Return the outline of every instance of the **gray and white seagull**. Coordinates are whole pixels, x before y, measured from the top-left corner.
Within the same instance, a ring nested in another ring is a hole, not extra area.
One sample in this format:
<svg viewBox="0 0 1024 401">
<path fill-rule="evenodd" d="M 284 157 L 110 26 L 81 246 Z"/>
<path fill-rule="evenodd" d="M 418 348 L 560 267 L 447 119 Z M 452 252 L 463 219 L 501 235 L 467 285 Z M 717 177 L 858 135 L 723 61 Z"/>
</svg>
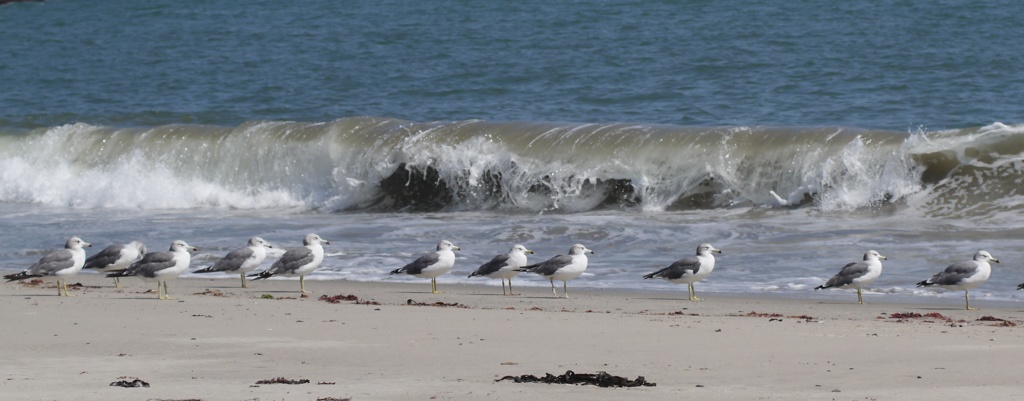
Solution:
<svg viewBox="0 0 1024 401">
<path fill-rule="evenodd" d="M 526 265 L 528 261 L 526 254 L 533 254 L 534 252 L 526 248 L 522 245 L 517 244 L 513 246 L 508 253 L 497 255 L 490 261 L 482 265 L 474 272 L 468 276 L 470 278 L 476 276 L 483 276 L 491 278 L 500 278 L 502 281 L 503 291 L 503 295 L 506 295 L 505 288 L 505 280 L 508 279 L 508 295 L 517 295 L 512 292 L 512 288 L 511 279 L 520 273 L 517 269 Z"/>
<path fill-rule="evenodd" d="M 248 241 L 247 246 L 239 248 L 233 250 L 210 266 L 206 268 L 195 271 L 194 273 L 211 273 L 215 272 L 234 273 L 240 274 L 242 288 L 247 288 L 246 274 L 260 266 L 267 256 L 267 249 L 273 247 L 260 237 L 251 237 Z"/>
<path fill-rule="evenodd" d="M 167 282 L 177 278 L 188 269 L 191 261 L 191 255 L 189 251 L 199 251 L 196 247 L 192 246 L 181 240 L 176 240 L 169 246 L 169 251 L 146 253 L 142 259 L 132 264 L 125 270 L 108 274 L 107 277 L 128 277 L 135 276 L 146 282 L 157 282 L 158 299 L 164 300 L 175 299 L 170 297 Z"/>
<path fill-rule="evenodd" d="M 270 268 L 257 274 L 249 275 L 249 277 L 257 277 L 252 280 L 266 279 L 276 275 L 287 276 L 298 276 L 300 283 L 300 292 L 303 294 L 308 294 L 304 287 L 304 277 L 320 267 L 324 258 L 324 250 L 322 245 L 331 243 L 313 232 L 304 236 L 302 247 L 289 248 Z"/>
<path fill-rule="evenodd" d="M 570 249 L 567 255 L 558 255 L 540 263 L 526 266 L 515 270 L 520 271 L 534 272 L 548 279 L 551 283 L 552 291 L 556 298 L 558 297 L 554 284 L 555 280 L 563 281 L 563 292 L 566 299 L 570 299 L 567 292 L 567 281 L 578 277 L 586 270 L 588 263 L 587 253 L 594 254 L 594 251 L 587 249 L 583 244 L 574 244 Z"/>
<path fill-rule="evenodd" d="M 694 301 L 702 300 L 695 295 L 694 283 L 705 279 L 713 271 L 715 264 L 715 258 L 712 253 L 722 253 L 722 251 L 713 247 L 711 244 L 705 243 L 696 247 L 696 256 L 688 256 L 673 263 L 669 266 L 657 271 L 643 276 L 644 279 L 656 278 L 660 278 L 676 284 L 686 283 L 688 286 L 689 300 Z"/>
<path fill-rule="evenodd" d="M 436 251 L 422 256 L 410 263 L 389 273 L 390 275 L 401 274 L 406 274 L 421 278 L 426 277 L 431 278 L 432 289 L 432 293 L 437 294 L 442 293 L 437 290 L 436 277 L 450 271 L 454 264 L 455 260 L 455 256 L 453 250 L 461 250 L 461 248 L 455 245 L 450 240 L 443 240 L 436 245 Z"/>
<path fill-rule="evenodd" d="M 873 250 L 869 250 L 864 255 L 862 261 L 849 263 L 844 266 L 836 275 L 831 278 L 824 284 L 814 288 L 814 290 L 833 288 L 856 288 L 859 304 L 863 304 L 862 289 L 871 284 L 880 277 L 882 270 L 882 265 L 881 260 L 888 260 L 886 257 Z"/>
<path fill-rule="evenodd" d="M 992 256 L 989 252 L 980 249 L 974 256 L 972 260 L 955 263 L 928 279 L 917 283 L 917 287 L 936 286 L 951 290 L 964 290 L 965 306 L 968 311 L 972 309 L 969 305 L 968 290 L 978 287 L 988 279 L 991 273 L 991 266 L 989 262 L 999 263 L 1000 261 Z"/>
<path fill-rule="evenodd" d="M 146 247 L 141 241 L 133 241 L 127 244 L 114 244 L 109 246 L 100 252 L 91 256 L 86 259 L 83 269 L 95 269 L 105 273 L 125 270 L 133 263 L 141 259 L 147 252 Z M 114 277 L 115 287 L 120 289 L 119 277 Z"/>
<path fill-rule="evenodd" d="M 44 256 L 37 262 L 21 272 L 14 274 L 3 276 L 8 282 L 47 276 L 57 276 L 58 296 L 70 297 L 67 288 L 66 278 L 75 275 L 83 268 L 86 258 L 84 248 L 93 246 L 78 237 L 72 237 L 66 241 L 64 249 L 53 251 Z"/>
</svg>

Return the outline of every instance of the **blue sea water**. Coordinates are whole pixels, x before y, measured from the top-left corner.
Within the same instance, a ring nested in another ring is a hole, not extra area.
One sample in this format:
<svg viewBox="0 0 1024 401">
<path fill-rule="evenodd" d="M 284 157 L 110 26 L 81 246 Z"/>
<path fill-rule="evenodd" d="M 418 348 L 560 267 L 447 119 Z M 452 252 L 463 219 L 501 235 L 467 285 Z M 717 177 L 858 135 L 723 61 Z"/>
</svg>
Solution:
<svg viewBox="0 0 1024 401">
<path fill-rule="evenodd" d="M 1022 4 L 1012 1 L 860 2 L 754 1 L 733 4 L 705 1 L 490 2 L 486 1 L 246 2 L 105 1 L 91 2 L 52 0 L 40 4 L 13 4 L 0 9 L 4 38 L 0 43 L 1 117 L 5 126 L 37 127 L 79 122 L 107 125 L 158 125 L 174 123 L 230 125 L 256 120 L 325 121 L 354 116 L 380 116 L 417 121 L 456 120 L 612 122 L 709 126 L 846 126 L 903 131 L 923 126 L 932 129 L 952 129 L 1023 120 L 1018 94 L 1024 90 L 1020 44 L 1024 36 Z"/>
<path fill-rule="evenodd" d="M 318 277 L 394 281 L 385 274 L 447 237 L 465 249 L 447 282 L 479 282 L 463 278 L 477 266 L 519 241 L 548 258 L 579 241 L 596 250 L 589 273 L 573 286 L 674 290 L 673 285 L 636 279 L 691 252 L 699 242 L 710 242 L 725 250 L 714 276 L 697 287 L 713 291 L 769 291 L 796 296 L 847 297 L 808 291 L 871 247 L 891 258 L 874 292 L 933 296 L 912 284 L 984 247 L 1005 262 L 973 297 L 1020 300 L 1014 289 L 1024 276 L 1014 268 L 1024 256 L 1017 242 L 1023 207 L 1024 149 L 1023 65 L 1024 5 L 1018 2 L 717 2 L 703 1 L 497 2 L 475 1 L 276 2 L 52 1 L 0 5 L 0 265 L 18 270 L 73 233 L 99 245 L 142 238 L 153 250 L 180 238 L 200 247 L 196 268 L 259 234 L 282 246 L 296 245 L 304 232 L 316 231 L 336 244 Z M 793 203 L 782 208 L 769 191 Z M 525 277 L 519 280 L 543 287 L 548 283 Z"/>
</svg>

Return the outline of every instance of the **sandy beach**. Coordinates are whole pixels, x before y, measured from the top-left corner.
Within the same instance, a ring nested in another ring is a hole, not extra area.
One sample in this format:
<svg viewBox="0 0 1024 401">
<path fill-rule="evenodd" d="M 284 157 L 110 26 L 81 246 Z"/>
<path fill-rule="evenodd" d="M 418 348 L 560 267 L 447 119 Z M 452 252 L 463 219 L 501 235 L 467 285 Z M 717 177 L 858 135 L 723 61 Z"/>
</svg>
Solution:
<svg viewBox="0 0 1024 401">
<path fill-rule="evenodd" d="M 553 299 L 547 288 L 517 288 L 521 296 L 503 297 L 498 286 L 442 286 L 443 295 L 429 294 L 429 282 L 410 284 L 322 281 L 307 281 L 310 297 L 298 298 L 296 280 L 269 280 L 240 289 L 236 279 L 183 279 L 169 283 L 173 301 L 159 301 L 151 288 L 135 280 L 125 280 L 126 288 L 117 289 L 99 275 L 79 275 L 73 298 L 59 298 L 51 280 L 38 285 L 0 284 L 4 321 L 0 393 L 8 400 L 306 400 L 329 399 L 376 400 L 685 399 L 689 398 L 733 400 L 780 399 L 862 400 L 869 399 L 1020 399 L 1019 370 L 1024 342 L 1024 307 L 978 302 L 979 311 L 961 311 L 962 304 L 949 298 L 926 304 L 884 303 L 885 296 L 867 297 L 868 305 L 857 305 L 855 294 L 838 290 L 830 301 L 781 299 L 701 293 L 705 302 L 686 302 L 684 285 L 679 293 L 569 290 L 574 299 Z M 656 387 L 628 388 L 497 382 L 502 376 L 567 372 L 605 372 L 633 379 L 642 375 Z M 125 378 L 147 381 L 149 388 L 121 388 L 109 384 Z M 277 378 L 310 380 L 308 384 L 255 384 Z M 322 296 L 353 295 L 359 299 L 329 303 Z M 923 317 L 899 317 L 915 313 Z"/>
</svg>

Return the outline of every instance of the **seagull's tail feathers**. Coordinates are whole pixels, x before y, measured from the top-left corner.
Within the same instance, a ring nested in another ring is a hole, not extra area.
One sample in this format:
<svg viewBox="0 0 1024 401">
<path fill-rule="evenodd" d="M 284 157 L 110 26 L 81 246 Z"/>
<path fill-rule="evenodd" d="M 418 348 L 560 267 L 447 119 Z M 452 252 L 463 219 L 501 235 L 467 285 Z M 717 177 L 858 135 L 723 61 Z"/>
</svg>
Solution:
<svg viewBox="0 0 1024 401">
<path fill-rule="evenodd" d="M 657 272 L 655 272 L 647 274 L 643 276 L 643 279 L 649 279 L 654 278 L 661 272 L 659 271 Z"/>
<path fill-rule="evenodd" d="M 120 269 L 122 270 L 117 270 L 106 273 L 106 277 L 112 278 L 121 277 L 126 277 L 134 275 L 130 272 L 130 269 Z"/>
<path fill-rule="evenodd" d="M 532 272 L 536 270 L 542 263 L 537 263 L 539 264 L 534 264 L 525 266 L 515 269 L 515 271 L 522 272 Z"/>
<path fill-rule="evenodd" d="M 930 282 L 930 280 L 927 280 L 923 281 L 916 283 L 916 286 L 919 287 L 930 286 L 934 284 L 935 283 Z"/>
<path fill-rule="evenodd" d="M 396 269 L 390 272 L 389 275 L 401 274 L 404 273 L 405 269 L 405 267 L 401 267 L 403 268 Z"/>
<path fill-rule="evenodd" d="M 247 277 L 253 278 L 251 279 L 253 280 L 257 280 L 266 279 L 271 277 L 275 274 L 274 273 L 269 271 L 270 270 L 266 270 L 261 272 L 248 275 Z"/>
<path fill-rule="evenodd" d="M 44 275 L 34 274 L 30 274 L 24 271 L 16 274 L 6 275 L 2 277 L 9 282 L 22 280 L 32 278 L 42 277 Z"/>
<path fill-rule="evenodd" d="M 195 273 L 212 273 L 216 271 L 212 270 L 214 266 L 210 266 L 210 267 L 205 268 L 192 272 Z"/>
<path fill-rule="evenodd" d="M 824 285 L 820 285 L 814 288 L 815 291 L 823 289 L 832 288 L 826 284 L 822 284 Z"/>
</svg>

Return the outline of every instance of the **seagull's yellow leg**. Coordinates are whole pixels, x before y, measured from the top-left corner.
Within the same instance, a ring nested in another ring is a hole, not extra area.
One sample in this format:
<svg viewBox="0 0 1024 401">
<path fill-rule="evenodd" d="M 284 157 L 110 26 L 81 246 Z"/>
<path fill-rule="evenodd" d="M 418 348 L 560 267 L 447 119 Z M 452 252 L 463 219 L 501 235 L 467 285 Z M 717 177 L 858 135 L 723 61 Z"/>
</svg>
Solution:
<svg viewBox="0 0 1024 401">
<path fill-rule="evenodd" d="M 864 304 L 862 297 L 862 293 L 860 288 L 857 289 L 858 300 L 859 304 Z"/>
<path fill-rule="evenodd" d="M 552 292 L 556 298 L 558 297 L 557 294 L 553 281 L 553 279 L 550 280 L 551 284 Z"/>
<path fill-rule="evenodd" d="M 566 299 L 570 299 L 569 295 L 568 297 L 567 286 L 567 281 L 563 281 L 563 292 Z"/>
<path fill-rule="evenodd" d="M 241 273 L 240 275 L 241 279 L 241 287 L 244 288 L 248 288 L 247 286 L 247 282 L 245 277 L 245 273 Z"/>
<path fill-rule="evenodd" d="M 158 289 L 157 287 L 158 293 L 158 299 L 162 300 L 165 299 L 163 293 L 163 287 L 161 282 L 159 280 L 158 283 Z"/>
<path fill-rule="evenodd" d="M 75 295 L 71 295 L 68 290 L 67 285 L 66 279 L 62 281 L 62 287 L 64 292 L 64 296 L 67 297 L 72 297 Z"/>
<path fill-rule="evenodd" d="M 164 281 L 162 283 L 164 291 L 165 297 L 164 299 L 168 300 L 172 300 L 177 299 L 172 297 L 169 294 L 169 288 L 167 287 L 167 283 L 168 282 Z"/>
<path fill-rule="evenodd" d="M 508 295 L 506 294 L 505 285 L 505 279 L 503 278 L 501 278 L 502 283 L 503 295 Z"/>
<path fill-rule="evenodd" d="M 56 285 L 58 294 L 59 297 L 64 295 L 62 292 L 62 281 L 58 276 Z"/>
<path fill-rule="evenodd" d="M 116 288 L 121 288 L 120 282 L 118 277 L 114 277 L 115 285 Z"/>
<path fill-rule="evenodd" d="M 511 278 L 508 279 L 509 290 L 509 294 L 510 296 L 515 295 L 519 295 L 514 293 L 513 294 L 512 286 L 511 282 L 512 284 Z"/>
<path fill-rule="evenodd" d="M 690 300 L 693 301 L 700 301 L 703 300 L 696 296 L 695 291 L 694 284 L 692 283 L 688 283 L 688 287 L 690 295 Z"/>
<path fill-rule="evenodd" d="M 965 292 L 965 298 L 966 310 L 975 310 L 978 308 L 971 308 L 969 305 L 968 291 L 966 289 Z"/>
<path fill-rule="evenodd" d="M 436 277 L 432 277 L 434 278 L 431 278 L 432 286 L 432 293 L 437 294 L 441 294 L 443 293 L 437 290 Z"/>
<path fill-rule="evenodd" d="M 300 292 L 303 294 L 308 294 L 311 292 L 306 291 L 304 287 L 304 276 L 300 276 Z"/>
</svg>

